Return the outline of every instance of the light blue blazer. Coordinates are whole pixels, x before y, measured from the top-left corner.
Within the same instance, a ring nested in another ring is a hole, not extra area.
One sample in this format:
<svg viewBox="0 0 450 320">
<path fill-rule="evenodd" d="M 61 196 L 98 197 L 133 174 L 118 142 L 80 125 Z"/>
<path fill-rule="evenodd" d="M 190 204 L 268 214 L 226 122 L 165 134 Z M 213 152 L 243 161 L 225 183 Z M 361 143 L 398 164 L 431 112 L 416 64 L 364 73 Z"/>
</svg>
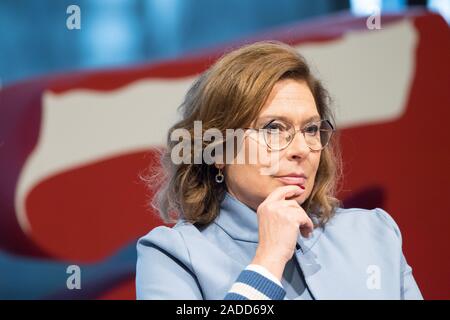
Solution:
<svg viewBox="0 0 450 320">
<path fill-rule="evenodd" d="M 412 270 L 406 261 L 402 251 L 402 237 L 397 225 L 387 212 L 378 208 L 372 210 L 338 208 L 333 218 L 326 224 L 325 228 L 316 228 L 310 238 L 299 236 L 297 249 L 291 261 L 287 265 L 281 282 L 286 292 L 284 299 L 422 299 L 421 293 L 413 277 Z M 162 226 L 156 228 L 138 240 L 137 247 L 138 255 L 136 279 L 136 293 L 138 299 L 223 299 L 240 274 L 253 259 L 258 243 L 258 228 L 256 212 L 226 192 L 217 218 L 209 225 L 200 229 L 188 222 L 181 220 L 172 228 Z"/>
</svg>

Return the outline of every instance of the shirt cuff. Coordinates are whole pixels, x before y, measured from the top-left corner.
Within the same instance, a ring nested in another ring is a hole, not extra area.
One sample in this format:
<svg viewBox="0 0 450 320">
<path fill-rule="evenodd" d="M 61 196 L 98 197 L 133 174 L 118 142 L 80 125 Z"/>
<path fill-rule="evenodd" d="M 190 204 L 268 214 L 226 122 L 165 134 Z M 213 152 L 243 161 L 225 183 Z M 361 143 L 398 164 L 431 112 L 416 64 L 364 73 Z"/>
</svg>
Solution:
<svg viewBox="0 0 450 320">
<path fill-rule="evenodd" d="M 269 271 L 264 267 L 260 265 L 256 264 L 250 264 L 244 269 L 249 270 L 250 270 L 258 273 L 265 277 L 274 282 L 281 287 L 282 287 L 282 285 L 280 281 Z"/>
<path fill-rule="evenodd" d="M 226 300 L 283 300 L 286 293 L 279 280 L 265 268 L 259 265 L 248 265 L 241 273 L 224 298 Z"/>
</svg>

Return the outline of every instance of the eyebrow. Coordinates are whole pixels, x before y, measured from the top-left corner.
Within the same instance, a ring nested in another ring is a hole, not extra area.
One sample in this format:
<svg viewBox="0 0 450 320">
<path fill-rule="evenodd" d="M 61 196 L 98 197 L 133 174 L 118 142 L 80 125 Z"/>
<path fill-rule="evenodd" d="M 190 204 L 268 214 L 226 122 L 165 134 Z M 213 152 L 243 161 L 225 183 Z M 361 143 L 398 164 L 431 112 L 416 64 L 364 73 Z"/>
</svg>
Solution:
<svg viewBox="0 0 450 320">
<path fill-rule="evenodd" d="M 259 118 L 258 118 L 256 122 L 259 123 L 261 120 L 266 119 L 276 119 L 283 120 L 287 122 L 292 122 L 290 118 L 282 115 L 265 115 Z M 320 121 L 321 119 L 320 115 L 314 115 L 302 121 L 301 125 L 307 124 L 307 123 L 315 121 Z"/>
</svg>

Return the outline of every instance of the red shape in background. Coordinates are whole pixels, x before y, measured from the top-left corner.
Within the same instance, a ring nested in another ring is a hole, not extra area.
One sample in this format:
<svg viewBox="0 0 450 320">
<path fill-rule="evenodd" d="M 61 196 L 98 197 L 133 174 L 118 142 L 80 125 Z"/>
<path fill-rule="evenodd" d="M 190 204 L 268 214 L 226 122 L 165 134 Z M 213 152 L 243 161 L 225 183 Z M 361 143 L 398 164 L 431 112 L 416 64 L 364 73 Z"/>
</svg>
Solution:
<svg viewBox="0 0 450 320">
<path fill-rule="evenodd" d="M 423 16 L 413 20 L 419 33 L 419 41 L 416 53 L 415 74 L 406 108 L 406 113 L 400 119 L 387 123 L 368 125 L 342 130 L 341 139 L 345 169 L 344 179 L 345 187 L 339 198 L 345 198 L 372 185 L 383 186 L 386 197 L 384 209 L 391 214 L 399 226 L 403 236 L 403 249 L 408 262 L 413 268 L 413 273 L 425 298 L 430 299 L 450 299 L 450 256 L 448 252 L 450 223 L 450 203 L 448 199 L 450 188 L 450 150 L 448 142 L 449 134 L 450 103 L 450 31 L 445 20 Z"/>
<path fill-rule="evenodd" d="M 163 224 L 156 214 L 148 209 L 149 192 L 139 176 L 145 173 L 149 166 L 156 167 L 158 162 L 158 152 L 154 150 L 119 156 L 74 169 L 48 178 L 31 190 L 26 200 L 26 208 L 32 231 L 33 240 L 50 255 L 60 260 L 68 260 L 80 263 L 96 262 L 111 255 L 125 244 L 136 239 L 137 235 L 144 235 L 154 227 Z"/>
<path fill-rule="evenodd" d="M 136 298 L 135 287 L 135 279 L 134 277 L 130 280 L 128 280 L 124 281 L 115 287 L 105 292 L 100 296 L 96 299 L 103 300 L 135 300 Z"/>
</svg>

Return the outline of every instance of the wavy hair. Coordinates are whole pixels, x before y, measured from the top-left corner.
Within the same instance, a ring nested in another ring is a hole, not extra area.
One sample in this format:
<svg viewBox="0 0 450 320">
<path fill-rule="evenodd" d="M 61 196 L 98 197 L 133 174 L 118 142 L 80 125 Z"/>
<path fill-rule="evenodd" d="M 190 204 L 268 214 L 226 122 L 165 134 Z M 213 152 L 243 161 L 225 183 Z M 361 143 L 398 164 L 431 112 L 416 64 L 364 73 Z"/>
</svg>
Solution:
<svg viewBox="0 0 450 320">
<path fill-rule="evenodd" d="M 304 57 L 292 47 L 284 43 L 276 41 L 263 41 L 243 46 L 225 54 L 197 78 L 188 91 L 179 109 L 183 118 L 169 129 L 167 137 L 167 148 L 160 153 L 161 171 L 148 175 L 146 181 L 148 186 L 157 191 L 151 202 L 151 206 L 157 210 L 164 222 L 173 223 L 181 218 L 197 225 L 207 225 L 217 217 L 227 186 L 215 182 L 216 169 L 214 165 L 189 163 L 175 164 L 171 158 L 172 150 L 178 142 L 171 140 L 171 134 L 176 129 L 185 129 L 194 137 L 194 121 L 201 120 L 203 132 L 213 127 L 223 132 L 227 129 L 234 129 L 246 127 L 256 119 L 276 82 L 283 79 L 294 79 L 306 82 L 314 97 L 319 114 L 322 119 L 328 119 L 335 123 L 329 94 L 322 84 L 312 73 Z M 334 213 L 334 209 L 340 205 L 340 201 L 335 197 L 338 183 L 342 174 L 340 152 L 338 146 L 338 135 L 334 134 L 328 145 L 322 152 L 312 192 L 302 205 L 303 209 L 309 214 L 316 217 L 315 226 L 324 226 Z M 195 148 L 191 148 L 193 157 Z"/>
</svg>

